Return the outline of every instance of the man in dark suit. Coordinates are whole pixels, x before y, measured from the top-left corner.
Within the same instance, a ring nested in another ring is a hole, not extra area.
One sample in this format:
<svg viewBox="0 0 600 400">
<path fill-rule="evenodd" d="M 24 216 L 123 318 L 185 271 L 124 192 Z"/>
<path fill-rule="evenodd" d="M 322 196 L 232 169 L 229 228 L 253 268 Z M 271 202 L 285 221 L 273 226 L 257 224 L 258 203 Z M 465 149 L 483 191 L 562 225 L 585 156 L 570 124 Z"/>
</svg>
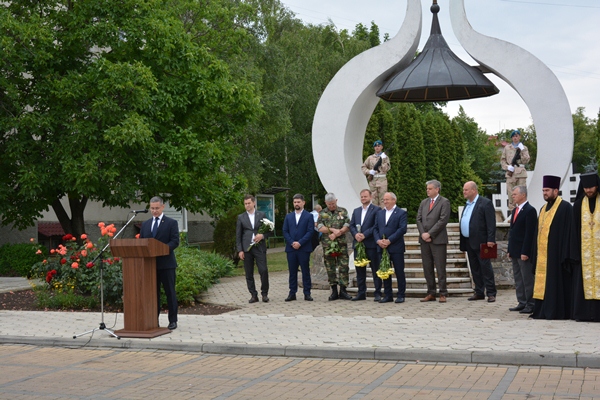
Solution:
<svg viewBox="0 0 600 400">
<path fill-rule="evenodd" d="M 436 180 L 426 181 L 427 198 L 422 201 L 419 207 L 417 217 L 417 226 L 420 236 L 419 238 L 424 275 L 427 283 L 427 295 L 420 302 L 436 301 L 436 285 L 434 267 L 437 271 L 439 286 L 439 303 L 446 303 L 448 294 L 446 279 L 446 266 L 448 237 L 446 227 L 448 223 L 451 209 L 449 200 L 440 195 L 441 183 Z"/>
<path fill-rule="evenodd" d="M 169 324 L 168 329 L 173 330 L 177 328 L 177 323 L 178 303 L 175 288 L 177 263 L 174 251 L 179 245 L 180 240 L 177 221 L 164 215 L 164 200 L 160 197 L 156 196 L 151 198 L 150 203 L 150 210 L 153 218 L 143 221 L 140 232 L 140 238 L 153 238 L 169 246 L 169 255 L 161 256 L 156 257 L 157 283 L 158 311 L 160 315 L 161 303 L 160 288 L 162 283 L 167 299 Z"/>
<path fill-rule="evenodd" d="M 513 189 L 512 196 L 514 207 L 510 220 L 510 226 L 508 244 L 508 255 L 512 262 L 516 293 L 518 304 L 516 307 L 509 308 L 510 311 L 518 311 L 523 314 L 532 314 L 534 307 L 533 291 L 534 283 L 533 265 L 531 261 L 533 254 L 535 241 L 537 236 L 537 213 L 534 207 L 529 204 L 527 200 L 527 188 L 524 186 L 517 186 Z"/>
<path fill-rule="evenodd" d="M 262 223 L 262 219 L 266 218 L 266 213 L 256 210 L 256 201 L 254 196 L 247 194 L 244 198 L 244 205 L 246 212 L 238 215 L 236 226 L 236 246 L 239 254 L 239 258 L 243 260 L 247 286 L 251 296 L 249 303 L 253 303 L 258 302 L 258 293 L 255 286 L 254 273 L 254 263 L 256 263 L 261 280 L 261 286 L 262 302 L 269 302 L 268 294 L 269 284 L 266 251 L 265 236 L 257 232 Z"/>
<path fill-rule="evenodd" d="M 304 210 L 305 201 L 303 194 L 295 194 L 293 197 L 294 212 L 289 213 L 285 218 L 283 228 L 283 233 L 286 244 L 285 250 L 287 255 L 289 274 L 289 294 L 285 301 L 291 301 L 296 300 L 296 294 L 298 287 L 298 267 L 301 267 L 304 298 L 307 301 L 313 301 L 311 294 L 311 280 L 309 264 L 310 256 L 312 249 L 312 239 L 314 231 L 314 219 L 311 213 Z"/>
<path fill-rule="evenodd" d="M 467 252 L 472 275 L 475 286 L 475 294 L 467 299 L 470 301 L 485 299 L 486 292 L 488 297 L 488 302 L 495 302 L 497 291 L 495 285 L 495 280 L 493 270 L 490 259 L 484 259 L 480 257 L 480 245 L 484 244 L 491 248 L 495 243 L 495 232 L 496 228 L 495 213 L 491 200 L 483 197 L 479 196 L 476 182 L 470 181 L 464 184 L 463 189 L 463 193 L 464 197 L 467 201 L 461 217 L 460 226 L 460 250 Z"/>
<path fill-rule="evenodd" d="M 350 223 L 350 231 L 354 238 L 354 249 L 359 241 L 364 243 L 367 257 L 370 261 L 370 266 L 375 286 L 374 301 L 381 301 L 381 292 L 382 282 L 376 273 L 379 267 L 379 257 L 377 253 L 378 247 L 373 237 L 373 233 L 376 222 L 376 216 L 380 208 L 371 203 L 372 195 L 370 189 L 365 189 L 360 192 L 360 198 L 362 206 L 354 209 Z M 351 301 L 366 300 L 366 266 L 364 267 L 356 267 L 356 271 L 358 287 L 358 293 Z"/>
<path fill-rule="evenodd" d="M 397 197 L 394 193 L 388 192 L 383 195 L 384 208 L 377 213 L 376 224 L 373 235 L 377 245 L 379 246 L 379 261 L 381 261 L 382 250 L 387 248 L 397 281 L 398 289 L 396 303 L 402 303 L 405 301 L 406 281 L 404 270 L 404 254 L 405 250 L 404 235 L 407 231 L 407 213 L 396 206 Z M 384 303 L 393 301 L 393 295 L 391 278 L 383 280 L 384 286 L 384 296 L 379 302 Z"/>
</svg>

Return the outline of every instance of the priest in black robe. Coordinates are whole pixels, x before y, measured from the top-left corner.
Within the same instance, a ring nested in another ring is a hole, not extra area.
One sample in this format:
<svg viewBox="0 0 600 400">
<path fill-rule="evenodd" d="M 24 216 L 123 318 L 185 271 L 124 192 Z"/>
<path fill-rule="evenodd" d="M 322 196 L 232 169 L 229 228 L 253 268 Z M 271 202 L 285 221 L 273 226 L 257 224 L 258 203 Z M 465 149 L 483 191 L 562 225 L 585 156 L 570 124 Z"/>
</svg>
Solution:
<svg viewBox="0 0 600 400">
<path fill-rule="evenodd" d="M 571 238 L 573 230 L 573 210 L 570 203 L 561 199 L 558 195 L 560 184 L 560 177 L 552 176 L 543 176 L 543 197 L 547 203 L 541 208 L 538 219 L 538 232 L 536 257 L 534 261 L 535 269 L 535 280 L 533 297 L 535 301 L 534 310 L 531 317 L 535 319 L 571 319 L 572 306 L 571 247 Z"/>
<path fill-rule="evenodd" d="M 600 178 L 596 172 L 581 175 L 575 203 L 573 207 L 575 232 L 572 251 L 574 260 L 573 269 L 573 313 L 572 318 L 578 321 L 587 321 L 600 322 L 600 197 L 597 192 L 600 185 Z"/>
</svg>

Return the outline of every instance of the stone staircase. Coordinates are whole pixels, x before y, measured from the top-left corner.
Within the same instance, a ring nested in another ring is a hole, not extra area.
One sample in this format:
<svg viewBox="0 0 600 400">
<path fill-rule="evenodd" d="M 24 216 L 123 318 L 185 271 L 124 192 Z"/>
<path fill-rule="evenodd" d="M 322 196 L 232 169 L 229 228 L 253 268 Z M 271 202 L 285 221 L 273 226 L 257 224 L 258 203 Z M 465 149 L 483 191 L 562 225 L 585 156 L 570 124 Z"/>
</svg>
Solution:
<svg viewBox="0 0 600 400">
<path fill-rule="evenodd" d="M 447 263 L 446 267 L 447 275 L 447 284 L 449 295 L 454 297 L 459 296 L 469 296 L 473 294 L 472 283 L 465 253 L 459 250 L 459 223 L 451 223 L 447 225 L 449 240 L 447 255 Z M 420 249 L 420 245 L 418 240 L 419 234 L 416 224 L 410 224 L 404 238 L 406 247 L 405 258 L 405 272 L 407 284 L 406 297 L 424 297 L 427 292 L 427 287 L 423 272 Z M 374 290 L 374 286 L 370 268 L 367 267 L 367 295 L 372 297 Z M 358 291 L 355 275 L 353 281 L 347 291 L 355 293 Z M 392 285 L 394 292 L 394 296 L 397 291 L 397 285 L 395 276 L 392 276 Z"/>
</svg>

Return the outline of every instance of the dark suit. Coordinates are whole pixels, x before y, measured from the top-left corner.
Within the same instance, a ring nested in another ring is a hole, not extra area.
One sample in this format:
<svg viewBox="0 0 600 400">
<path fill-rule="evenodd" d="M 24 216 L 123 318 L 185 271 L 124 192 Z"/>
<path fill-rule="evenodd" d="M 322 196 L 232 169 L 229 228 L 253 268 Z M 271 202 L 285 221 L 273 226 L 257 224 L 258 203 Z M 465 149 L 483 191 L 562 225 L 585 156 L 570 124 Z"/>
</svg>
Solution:
<svg viewBox="0 0 600 400">
<path fill-rule="evenodd" d="M 517 208 L 516 206 L 511 217 L 508 244 L 508 252 L 510 255 L 512 263 L 516 294 L 519 305 L 528 308 L 533 309 L 534 305 L 533 293 L 534 279 L 532 260 L 535 243 L 537 236 L 537 213 L 535 208 L 526 202 L 516 214 L 516 218 L 514 218 Z M 521 254 L 530 258 L 527 260 L 521 260 Z"/>
<path fill-rule="evenodd" d="M 248 290 L 253 297 L 257 297 L 258 295 L 255 285 L 254 274 L 254 265 L 255 261 L 261 280 L 261 295 L 268 295 L 269 285 L 266 252 L 266 233 L 265 240 L 262 240 L 248 251 L 252 241 L 253 235 L 257 235 L 259 226 L 263 223 L 260 221 L 266 217 L 266 213 L 256 210 L 254 214 L 254 229 L 252 226 L 247 212 L 238 215 L 236 226 L 236 247 L 238 252 L 244 251 L 244 268 Z"/>
<path fill-rule="evenodd" d="M 404 254 L 405 250 L 404 235 L 407 231 L 407 212 L 396 206 L 391 214 L 386 224 L 386 208 L 382 209 L 377 213 L 376 220 L 376 224 L 373 235 L 376 242 L 384 237 L 392 243 L 387 248 L 396 276 L 398 287 L 398 298 L 404 298 L 406 290 L 406 280 L 404 270 Z M 391 299 L 393 296 L 391 278 L 384 280 L 384 299 Z M 382 250 L 383 249 L 379 248 L 379 260 L 381 260 Z"/>
<path fill-rule="evenodd" d="M 312 247 L 312 239 L 314 231 L 314 220 L 313 215 L 305 210 L 302 210 L 297 224 L 296 221 L 296 211 L 292 212 L 286 215 L 283 227 L 283 233 L 286 244 L 285 250 L 287 255 L 289 274 L 289 294 L 296 294 L 298 287 L 298 267 L 300 266 L 302 274 L 303 292 L 306 295 L 310 295 L 311 287 L 311 280 L 309 264 Z M 300 249 L 293 249 L 292 244 L 297 241 L 300 245 Z"/>
<path fill-rule="evenodd" d="M 358 232 L 357 225 L 360 225 L 360 232 L 365 236 L 364 242 L 367 257 L 370 261 L 370 266 L 373 277 L 375 289 L 375 294 L 381 295 L 382 280 L 376 274 L 379 268 L 379 264 L 378 247 L 373 236 L 376 223 L 376 216 L 380 208 L 372 204 L 369 204 L 364 220 L 361 224 L 362 206 L 353 210 L 349 229 L 354 238 Z M 366 296 L 366 267 L 356 267 L 356 271 L 358 288 L 358 292 L 357 296 Z M 354 239 L 354 248 L 356 247 L 357 241 Z"/>
<path fill-rule="evenodd" d="M 160 315 L 161 304 L 160 299 L 160 289 L 161 283 L 164 289 L 167 298 L 168 312 L 168 318 L 170 323 L 177 322 L 178 303 L 175 288 L 177 264 L 174 249 L 178 247 L 180 241 L 177 221 L 168 217 L 163 214 L 156 232 L 155 239 L 168 245 L 170 250 L 168 255 L 156 257 L 158 310 Z M 142 223 L 140 234 L 140 238 L 152 238 L 152 227 L 154 218 L 150 218 Z"/>
<path fill-rule="evenodd" d="M 480 245 L 489 242 L 495 242 L 495 234 L 496 228 L 495 213 L 492 201 L 479 195 L 474 205 L 464 207 L 461 217 L 465 214 L 466 207 L 473 207 L 472 213 L 469 222 L 469 237 L 464 237 L 461 226 L 460 239 L 460 251 L 466 251 L 469 261 L 472 275 L 475 286 L 475 294 L 478 296 L 485 296 L 486 291 L 488 296 L 496 296 L 497 291 L 495 286 L 495 282 L 493 270 L 490 259 L 484 259 L 480 258 Z"/>
<path fill-rule="evenodd" d="M 437 271 L 439 286 L 439 294 L 446 296 L 448 295 L 446 280 L 446 266 L 448 237 L 446 227 L 448 223 L 451 209 L 449 200 L 439 194 L 430 211 L 431 200 L 429 197 L 423 200 L 419 207 L 417 217 L 417 227 L 420 235 L 419 238 L 424 275 L 427 282 L 427 293 L 435 297 L 436 295 L 436 285 L 434 267 Z M 431 237 L 431 241 L 427 242 L 420 237 L 424 233 L 428 233 Z"/>
</svg>

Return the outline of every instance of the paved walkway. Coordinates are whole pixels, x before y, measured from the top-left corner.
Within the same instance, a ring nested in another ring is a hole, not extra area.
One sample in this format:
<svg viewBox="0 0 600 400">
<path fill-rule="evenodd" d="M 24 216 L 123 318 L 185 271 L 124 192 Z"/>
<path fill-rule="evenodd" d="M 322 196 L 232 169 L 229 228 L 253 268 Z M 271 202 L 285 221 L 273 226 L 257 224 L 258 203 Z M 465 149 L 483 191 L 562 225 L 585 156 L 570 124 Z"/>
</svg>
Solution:
<svg viewBox="0 0 600 400">
<path fill-rule="evenodd" d="M 287 273 L 275 273 L 270 276 L 270 302 L 250 304 L 244 277 L 226 278 L 209 290 L 203 298 L 207 302 L 238 307 L 236 311 L 214 316 L 179 315 L 179 329 L 155 339 L 113 339 L 103 330 L 72 340 L 73 335 L 98 327 L 102 319 L 99 313 L 0 311 L 0 343 L 70 346 L 82 346 L 195 351 L 224 354 L 415 361 L 580 367 L 600 367 L 600 324 L 569 321 L 538 321 L 507 310 L 515 304 L 514 291 L 499 291 L 496 303 L 470 302 L 463 297 L 450 297 L 447 304 L 422 303 L 416 298 L 408 298 L 404 304 L 378 304 L 370 300 L 357 302 L 343 301 L 327 302 L 327 291 L 313 291 L 314 302 L 298 301 L 284 303 L 287 292 Z M 104 314 L 107 327 L 123 328 L 123 314 Z M 165 314 L 160 316 L 161 326 L 168 325 Z"/>
</svg>

